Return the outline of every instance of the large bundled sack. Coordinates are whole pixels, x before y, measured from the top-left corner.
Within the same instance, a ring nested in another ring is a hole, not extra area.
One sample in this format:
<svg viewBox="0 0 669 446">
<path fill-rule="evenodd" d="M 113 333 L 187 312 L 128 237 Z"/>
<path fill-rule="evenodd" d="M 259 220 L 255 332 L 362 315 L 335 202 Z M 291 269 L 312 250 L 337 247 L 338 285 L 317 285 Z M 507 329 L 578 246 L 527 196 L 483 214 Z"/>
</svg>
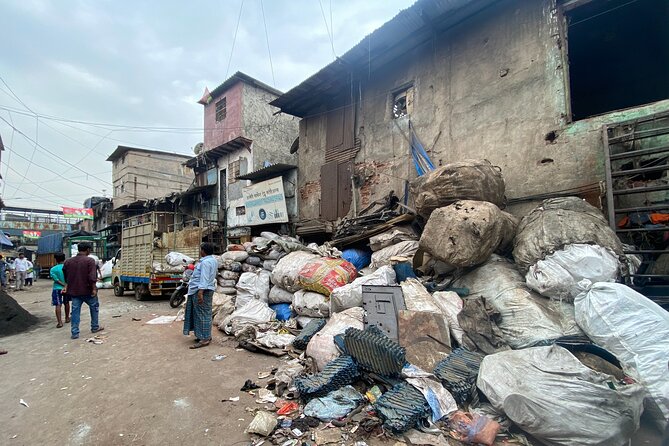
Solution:
<svg viewBox="0 0 669 446">
<path fill-rule="evenodd" d="M 294 297 L 292 307 L 297 315 L 318 318 L 325 318 L 329 317 L 330 311 L 326 296 L 319 293 L 304 290 L 300 290 L 294 293 Z"/>
<path fill-rule="evenodd" d="M 578 283 L 585 279 L 591 283 L 600 282 L 615 282 L 619 276 L 621 265 L 616 255 L 607 249 L 596 245 L 572 244 L 548 256 L 531 267 L 525 277 L 528 287 L 547 297 L 571 301 L 584 290 Z"/>
<path fill-rule="evenodd" d="M 374 252 L 371 257 L 370 267 L 373 269 L 379 268 L 386 265 L 390 265 L 392 257 L 406 257 L 411 263 L 419 247 L 419 242 L 415 240 L 407 240 L 387 247 Z"/>
<path fill-rule="evenodd" d="M 503 208 L 505 204 L 505 184 L 499 167 L 493 165 L 487 160 L 465 160 L 461 162 L 447 164 L 418 179 L 412 186 L 416 209 L 419 215 L 428 218 L 434 210 L 451 204 L 460 200 L 472 200 L 489 202 Z"/>
<path fill-rule="evenodd" d="M 312 337 L 307 346 L 306 355 L 314 359 L 316 365 L 318 370 L 322 371 L 328 362 L 340 356 L 340 352 L 334 342 L 334 337 L 345 332 L 349 328 L 356 328 L 363 331 L 364 325 L 364 310 L 359 307 L 354 307 L 333 315 L 322 329 Z"/>
<path fill-rule="evenodd" d="M 112 277 L 112 273 L 113 265 L 111 260 L 109 260 L 102 265 L 100 269 L 100 279 L 104 279 Z"/>
<path fill-rule="evenodd" d="M 303 289 L 329 296 L 333 290 L 349 283 L 355 279 L 357 275 L 357 270 L 351 263 L 343 259 L 331 258 L 318 258 L 308 263 L 301 268 L 298 277 L 299 283 Z"/>
<path fill-rule="evenodd" d="M 276 314 L 266 303 L 257 299 L 251 299 L 244 305 L 238 308 L 223 321 L 222 325 L 219 325 L 219 329 L 222 327 L 227 334 L 234 334 L 238 332 L 245 326 L 249 325 L 256 326 L 261 324 L 265 324 L 275 319 Z"/>
<path fill-rule="evenodd" d="M 435 258 L 455 267 L 471 267 L 485 262 L 493 252 L 504 253 L 509 251 L 514 237 L 517 220 L 512 215 L 502 211 L 494 204 L 487 202 L 463 200 L 446 207 L 440 208 L 434 211 L 427 222 L 420 240 L 420 247 Z"/>
<path fill-rule="evenodd" d="M 178 252 L 169 252 L 165 257 L 165 262 L 170 266 L 185 266 L 194 262 L 195 260 L 188 256 Z"/>
<path fill-rule="evenodd" d="M 268 302 L 271 304 L 288 303 L 292 303 L 294 294 L 278 286 L 275 286 L 270 289 L 268 297 Z"/>
<path fill-rule="evenodd" d="M 245 305 L 252 299 L 257 299 L 267 303 L 270 290 L 270 273 L 263 270 L 257 273 L 246 272 L 241 274 L 240 278 L 236 286 L 237 293 L 236 304 L 236 308 L 239 308 Z"/>
<path fill-rule="evenodd" d="M 450 291 L 443 292 L 437 292 L 433 293 L 434 301 L 437 304 L 448 321 L 451 335 L 458 343 L 459 345 L 463 345 L 463 340 L 464 332 L 458 321 L 458 314 L 463 310 L 463 301 L 457 293 Z"/>
<path fill-rule="evenodd" d="M 555 345 L 502 352 L 486 356 L 480 366 L 477 385 L 496 410 L 502 412 L 521 428 L 545 444 L 551 446 L 626 446 L 630 438 L 639 426 L 639 419 L 642 411 L 643 389 L 639 384 L 617 385 L 612 377 L 595 371 L 585 366 L 565 348 Z"/>
<path fill-rule="evenodd" d="M 372 252 L 368 249 L 350 248 L 343 251 L 341 257 L 345 260 L 353 264 L 356 269 L 360 270 L 370 265 Z"/>
<path fill-rule="evenodd" d="M 614 232 L 609 226 L 601 211 L 578 197 L 564 197 L 546 200 L 523 218 L 518 226 L 514 241 L 513 256 L 522 273 L 526 274 L 530 266 L 545 258 L 549 254 L 562 249 L 567 245 L 576 244 L 594 244 L 613 251 L 619 258 L 621 262 L 625 261 L 622 244 Z"/>
<path fill-rule="evenodd" d="M 330 295 L 330 312 L 335 313 L 340 312 L 349 308 L 357 307 L 361 307 L 363 303 L 362 289 L 363 285 L 373 285 L 386 286 L 395 284 L 396 276 L 394 269 L 390 266 L 386 265 L 381 267 L 371 274 L 356 278 L 353 282 L 338 288 L 334 289 Z"/>
<path fill-rule="evenodd" d="M 298 279 L 299 274 L 302 267 L 320 256 L 309 252 L 299 250 L 290 253 L 278 261 L 272 272 L 272 283 L 292 293 L 302 288 Z"/>
<path fill-rule="evenodd" d="M 405 241 L 415 241 L 419 238 L 411 226 L 397 226 L 380 234 L 370 237 L 369 242 L 370 249 L 374 252 L 398 243 Z"/>
<path fill-rule="evenodd" d="M 249 254 L 245 251 L 228 251 L 222 254 L 221 254 L 220 258 L 224 261 L 240 262 L 244 262 L 249 256 Z"/>
<path fill-rule="evenodd" d="M 234 297 L 229 295 L 215 293 L 212 302 L 212 314 L 214 315 L 212 325 L 218 327 L 222 332 L 224 328 L 222 324 L 227 317 L 234 312 L 235 308 Z"/>
<path fill-rule="evenodd" d="M 490 306 L 500 314 L 500 320 L 496 322 L 502 333 L 502 337 L 506 344 L 515 349 L 525 348 L 547 340 L 552 340 L 563 336 L 582 335 L 582 332 L 576 323 L 573 304 L 547 299 L 528 289 L 522 277 L 512 262 L 494 254 L 488 262 L 457 280 L 455 286 L 468 288 L 470 293 L 468 299 L 482 297 Z"/>
<path fill-rule="evenodd" d="M 588 337 L 597 344 L 614 354 L 622 364 L 625 371 L 636 379 L 644 386 L 650 397 L 646 402 L 647 410 L 663 431 L 669 417 L 669 374 L 668 370 L 669 358 L 669 313 L 646 297 L 624 285 L 615 283 L 596 283 L 588 290 L 575 298 L 576 320 Z"/>
</svg>

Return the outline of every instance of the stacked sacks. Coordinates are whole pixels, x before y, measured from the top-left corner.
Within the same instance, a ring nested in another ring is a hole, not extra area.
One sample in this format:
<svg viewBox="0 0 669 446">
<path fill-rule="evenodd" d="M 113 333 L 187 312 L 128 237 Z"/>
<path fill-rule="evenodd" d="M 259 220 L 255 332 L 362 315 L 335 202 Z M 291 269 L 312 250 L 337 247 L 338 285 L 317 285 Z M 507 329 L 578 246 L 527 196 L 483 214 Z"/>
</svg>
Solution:
<svg viewBox="0 0 669 446">
<path fill-rule="evenodd" d="M 434 258 L 454 267 L 471 267 L 485 262 L 493 252 L 504 253 L 509 251 L 514 238 L 517 221 L 512 215 L 502 211 L 494 204 L 487 202 L 463 200 L 449 206 L 437 209 L 431 214 L 420 240 L 420 247 L 427 252 Z"/>
</svg>

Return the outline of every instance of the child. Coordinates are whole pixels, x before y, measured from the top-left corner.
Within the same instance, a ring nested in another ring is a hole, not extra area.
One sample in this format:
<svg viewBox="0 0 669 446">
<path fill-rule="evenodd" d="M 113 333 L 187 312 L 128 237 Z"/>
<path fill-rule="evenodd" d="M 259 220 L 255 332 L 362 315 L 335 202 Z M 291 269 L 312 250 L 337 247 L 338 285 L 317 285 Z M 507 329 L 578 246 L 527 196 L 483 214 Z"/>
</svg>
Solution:
<svg viewBox="0 0 669 446">
<path fill-rule="evenodd" d="M 56 253 L 54 256 L 58 264 L 50 269 L 50 276 L 53 280 L 52 295 L 52 305 L 56 307 L 55 311 L 57 319 L 57 328 L 63 327 L 61 312 L 61 306 L 64 302 L 65 308 L 65 323 L 70 323 L 70 300 L 68 296 L 63 294 L 63 289 L 65 288 L 66 284 L 63 271 L 63 266 L 65 259 L 65 255 L 62 253 Z"/>
</svg>

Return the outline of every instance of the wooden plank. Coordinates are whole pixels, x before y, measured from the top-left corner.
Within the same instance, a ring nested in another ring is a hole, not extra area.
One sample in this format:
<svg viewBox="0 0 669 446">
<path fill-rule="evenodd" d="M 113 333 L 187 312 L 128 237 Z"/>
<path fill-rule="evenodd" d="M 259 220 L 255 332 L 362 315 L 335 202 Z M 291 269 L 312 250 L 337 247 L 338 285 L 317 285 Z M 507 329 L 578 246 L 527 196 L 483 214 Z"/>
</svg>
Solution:
<svg viewBox="0 0 669 446">
<path fill-rule="evenodd" d="M 352 199 L 351 184 L 352 168 L 353 170 L 352 162 L 348 161 L 349 162 L 342 163 L 337 166 L 338 175 L 337 196 L 337 217 L 345 217 L 348 213 L 350 209 Z"/>
<path fill-rule="evenodd" d="M 337 205 L 338 199 L 337 197 L 338 189 L 337 185 L 338 181 L 338 162 L 325 163 L 321 168 L 321 197 L 320 210 L 321 218 L 330 221 L 337 219 Z"/>
</svg>

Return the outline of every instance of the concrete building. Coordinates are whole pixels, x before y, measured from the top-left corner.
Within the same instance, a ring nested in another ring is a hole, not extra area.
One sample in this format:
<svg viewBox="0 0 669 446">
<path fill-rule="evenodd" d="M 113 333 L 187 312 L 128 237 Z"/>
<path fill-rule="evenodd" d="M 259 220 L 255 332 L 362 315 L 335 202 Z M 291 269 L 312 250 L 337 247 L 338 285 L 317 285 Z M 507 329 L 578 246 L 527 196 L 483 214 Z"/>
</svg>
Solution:
<svg viewBox="0 0 669 446">
<path fill-rule="evenodd" d="M 193 182 L 192 170 L 183 163 L 190 158 L 189 156 L 166 152 L 122 146 L 118 146 L 116 150 L 106 159 L 113 163 L 112 171 L 113 193 L 113 209 L 127 208 L 135 203 L 166 196 L 173 192 L 179 192 L 187 190 Z"/>
<path fill-rule="evenodd" d="M 298 137 L 298 119 L 285 114 L 277 114 L 278 109 L 269 105 L 281 92 L 241 72 L 237 72 L 211 92 L 207 90 L 200 102 L 204 107 L 204 143 L 201 152 L 186 162 L 186 166 L 193 169 L 196 179 L 193 187 L 185 194 L 192 195 L 190 209 L 184 210 L 209 221 L 215 221 L 227 229 L 227 239 L 236 240 L 252 233 L 245 205 L 244 188 L 250 185 L 250 180 L 260 178 L 267 179 L 279 177 L 285 178 L 286 189 L 292 188 L 292 198 L 297 179 L 296 172 L 296 156 L 289 150 Z M 297 204 L 293 201 L 293 217 L 297 211 Z M 245 177 L 252 172 L 258 173 L 252 178 Z"/>
<path fill-rule="evenodd" d="M 352 212 L 352 202 L 361 208 L 393 191 L 401 197 L 416 174 L 409 147 L 410 124 L 436 165 L 472 158 L 487 159 L 502 169 L 511 212 L 522 214 L 529 204 L 544 195 L 580 194 L 597 203 L 600 198 L 600 185 L 607 180 L 607 151 L 603 142 L 604 127 L 654 116 L 669 109 L 669 3 L 658 0 L 535 0 L 419 0 L 313 76 L 272 102 L 285 113 L 300 117 L 298 164 L 299 220 L 318 220 L 326 224 Z"/>
</svg>

